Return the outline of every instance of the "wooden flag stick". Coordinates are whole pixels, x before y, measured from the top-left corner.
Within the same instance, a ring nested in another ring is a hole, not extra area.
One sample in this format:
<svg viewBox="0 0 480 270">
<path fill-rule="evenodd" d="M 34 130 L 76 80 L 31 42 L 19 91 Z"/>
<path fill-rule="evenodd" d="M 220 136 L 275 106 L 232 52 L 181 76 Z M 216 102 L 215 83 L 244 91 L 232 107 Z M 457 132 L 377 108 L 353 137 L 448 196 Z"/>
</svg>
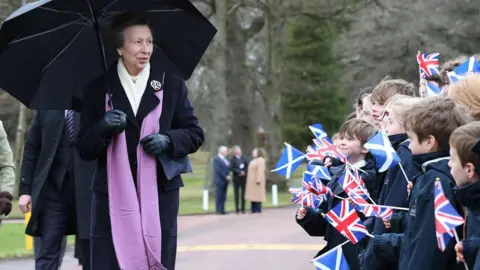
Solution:
<svg viewBox="0 0 480 270">
<path fill-rule="evenodd" d="M 459 242 L 460 244 L 460 241 L 457 233 L 455 229 L 453 230 L 455 238 L 458 244 Z M 465 261 L 463 262 L 466 270 L 469 270 L 467 263 Z"/>
</svg>

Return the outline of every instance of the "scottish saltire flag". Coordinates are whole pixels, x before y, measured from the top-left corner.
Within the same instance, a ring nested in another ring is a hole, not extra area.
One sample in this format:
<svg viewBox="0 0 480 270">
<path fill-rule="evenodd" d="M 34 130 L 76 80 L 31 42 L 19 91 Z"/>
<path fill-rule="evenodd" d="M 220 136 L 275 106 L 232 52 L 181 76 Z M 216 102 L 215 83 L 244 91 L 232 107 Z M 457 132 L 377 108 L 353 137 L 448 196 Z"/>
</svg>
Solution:
<svg viewBox="0 0 480 270">
<path fill-rule="evenodd" d="M 379 172 L 383 172 L 395 166 L 400 162 L 400 158 L 391 145 L 389 140 L 384 131 L 380 131 L 365 144 L 364 147 L 369 150 L 376 160 L 379 167 Z"/>
<path fill-rule="evenodd" d="M 358 243 L 368 232 L 366 228 L 361 221 L 353 206 L 347 200 L 343 200 L 329 211 L 324 217 L 329 223 L 354 244 Z"/>
<path fill-rule="evenodd" d="M 325 138 L 326 139 L 330 142 L 333 143 L 333 142 L 328 135 L 321 124 L 317 123 L 317 124 L 310 125 L 309 128 L 316 138 L 319 139 Z"/>
<path fill-rule="evenodd" d="M 444 251 L 446 246 L 450 240 L 450 239 L 454 237 L 454 231 L 456 227 L 463 224 L 464 220 L 450 203 L 444 194 L 441 184 L 438 178 L 435 182 L 435 202 L 434 200 L 435 222 L 436 232 L 438 245 L 440 250 Z"/>
<path fill-rule="evenodd" d="M 447 75 L 451 83 L 452 84 L 456 83 L 462 79 L 463 79 L 468 75 L 475 73 L 480 73 L 480 63 L 472 56 L 466 61 L 457 67 L 452 71 L 447 73 Z"/>
<path fill-rule="evenodd" d="M 418 51 L 417 58 L 417 62 L 419 66 L 419 72 L 421 77 L 423 78 L 427 78 L 433 75 L 439 74 L 439 53 L 422 54 Z"/>
<path fill-rule="evenodd" d="M 311 173 L 307 171 L 304 171 L 303 176 L 303 185 L 312 193 L 317 196 L 320 196 L 328 194 L 333 194 L 331 190 L 326 186 L 316 177 Z"/>
<path fill-rule="evenodd" d="M 427 93 L 427 97 L 437 96 L 441 95 L 442 89 L 439 87 L 438 87 L 436 83 L 430 82 L 427 81 L 426 84 Z"/>
<path fill-rule="evenodd" d="M 286 177 L 290 179 L 293 173 L 298 167 L 305 158 L 305 154 L 293 147 L 288 143 L 284 143 L 286 147 L 284 149 L 275 169 L 272 170 L 272 172 L 276 172 Z"/>
<path fill-rule="evenodd" d="M 329 171 L 327 167 L 325 166 L 307 165 L 307 171 L 318 178 L 329 181 L 331 180 L 331 176 Z"/>
<path fill-rule="evenodd" d="M 358 181 L 357 182 L 354 176 L 349 170 L 345 170 L 345 172 L 339 177 L 338 182 L 342 187 L 349 197 L 350 197 L 358 204 L 368 204 L 367 200 L 369 199 L 369 195 L 367 189 L 363 188 Z"/>
<path fill-rule="evenodd" d="M 343 255 L 343 251 L 341 247 L 341 245 L 340 245 L 335 248 L 325 253 L 318 257 L 313 260 L 313 264 L 316 270 L 348 270 L 350 269 L 346 260 L 344 256 Z"/>
<path fill-rule="evenodd" d="M 344 154 L 335 146 L 329 141 L 325 138 L 320 138 L 322 139 L 315 139 L 313 140 L 315 145 L 314 147 L 310 146 L 307 147 L 307 153 L 306 155 L 308 160 L 312 161 L 313 160 L 318 160 L 322 161 L 326 157 L 331 157 L 336 158 L 340 160 L 345 163 L 347 163 L 347 156 Z"/>
</svg>

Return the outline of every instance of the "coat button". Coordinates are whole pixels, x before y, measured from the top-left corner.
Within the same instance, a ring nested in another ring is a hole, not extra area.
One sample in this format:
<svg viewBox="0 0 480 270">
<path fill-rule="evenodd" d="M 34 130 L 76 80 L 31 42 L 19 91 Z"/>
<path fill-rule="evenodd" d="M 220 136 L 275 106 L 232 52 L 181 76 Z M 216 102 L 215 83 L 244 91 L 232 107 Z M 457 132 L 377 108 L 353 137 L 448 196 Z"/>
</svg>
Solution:
<svg viewBox="0 0 480 270">
<path fill-rule="evenodd" d="M 21 177 L 21 182 L 25 182 L 26 181 L 25 177 Z"/>
</svg>

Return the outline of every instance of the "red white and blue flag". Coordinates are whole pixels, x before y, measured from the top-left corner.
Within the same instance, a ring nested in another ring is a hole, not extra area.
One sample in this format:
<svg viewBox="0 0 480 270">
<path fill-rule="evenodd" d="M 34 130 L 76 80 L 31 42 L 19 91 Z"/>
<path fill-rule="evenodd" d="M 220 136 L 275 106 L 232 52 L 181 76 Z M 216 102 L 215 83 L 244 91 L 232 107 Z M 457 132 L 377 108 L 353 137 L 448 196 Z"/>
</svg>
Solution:
<svg viewBox="0 0 480 270">
<path fill-rule="evenodd" d="M 419 66 L 419 72 L 421 77 L 423 78 L 427 78 L 440 73 L 439 70 L 439 53 L 421 54 L 420 51 L 417 55 L 417 62 Z"/>
<path fill-rule="evenodd" d="M 343 200 L 333 208 L 324 216 L 326 220 L 342 234 L 354 244 L 358 243 L 362 239 L 369 233 L 366 228 L 360 219 L 354 207 L 347 200 Z"/>
<path fill-rule="evenodd" d="M 464 220 L 455 209 L 451 204 L 444 194 L 441 183 L 438 179 L 435 183 L 435 199 L 434 203 L 436 235 L 439 248 L 442 251 L 444 251 L 449 242 L 454 236 L 456 227 L 464 223 Z"/>
<path fill-rule="evenodd" d="M 308 161 L 317 160 L 323 161 L 324 158 L 329 157 L 336 158 L 340 160 L 346 164 L 347 162 L 347 156 L 344 154 L 334 145 L 326 138 L 322 138 L 318 139 L 313 139 L 315 146 L 308 146 L 307 149 L 307 154 L 306 154 Z"/>
</svg>

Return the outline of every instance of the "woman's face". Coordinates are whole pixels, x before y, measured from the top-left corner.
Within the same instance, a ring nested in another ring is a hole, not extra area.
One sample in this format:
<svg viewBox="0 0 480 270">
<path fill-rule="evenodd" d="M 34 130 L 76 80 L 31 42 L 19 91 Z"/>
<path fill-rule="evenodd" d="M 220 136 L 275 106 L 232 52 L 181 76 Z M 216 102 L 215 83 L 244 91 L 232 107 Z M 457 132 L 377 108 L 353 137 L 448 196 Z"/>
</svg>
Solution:
<svg viewBox="0 0 480 270">
<path fill-rule="evenodd" d="M 255 159 L 258 155 L 257 152 L 257 149 L 255 149 L 252 151 L 252 155 Z"/>
<path fill-rule="evenodd" d="M 149 63 L 153 50 L 153 39 L 151 31 L 149 27 L 145 25 L 138 25 L 126 28 L 123 32 L 124 38 L 124 43 L 122 47 L 117 49 L 117 51 L 122 58 L 126 68 L 130 74 L 135 76 L 142 71 L 145 66 Z"/>
</svg>

